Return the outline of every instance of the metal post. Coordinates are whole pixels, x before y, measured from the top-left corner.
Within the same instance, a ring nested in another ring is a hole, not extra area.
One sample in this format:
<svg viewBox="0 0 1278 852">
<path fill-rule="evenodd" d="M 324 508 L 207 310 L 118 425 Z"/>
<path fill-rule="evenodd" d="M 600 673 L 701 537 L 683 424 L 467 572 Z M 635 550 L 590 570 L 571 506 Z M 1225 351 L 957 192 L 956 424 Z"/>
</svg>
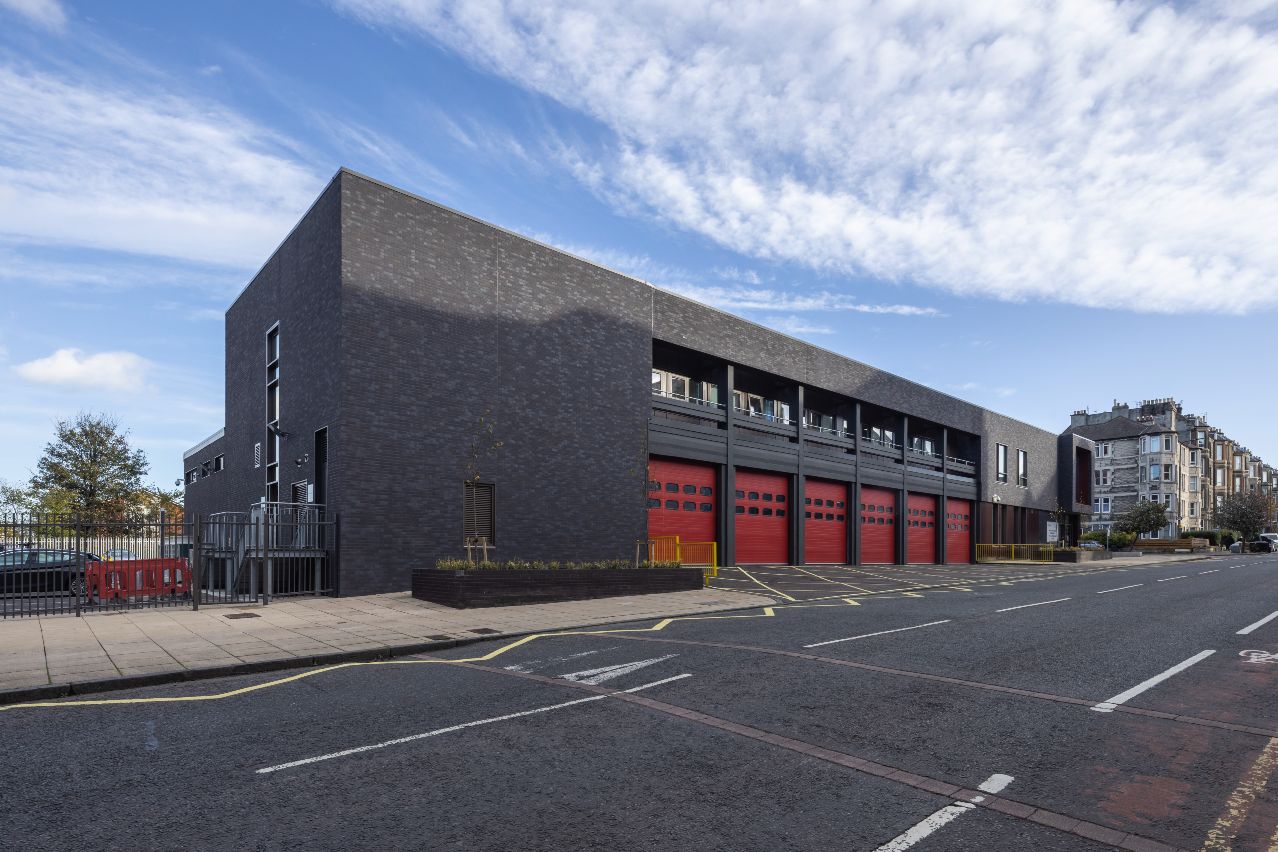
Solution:
<svg viewBox="0 0 1278 852">
<path fill-rule="evenodd" d="M 198 514 L 192 521 L 192 546 L 188 563 L 188 585 L 191 594 L 193 611 L 198 611 L 202 587 L 201 526 Z"/>
<path fill-rule="evenodd" d="M 333 519 L 331 550 L 326 554 L 331 561 L 331 569 L 333 581 L 333 596 L 340 596 L 340 538 L 340 515 L 334 514 Z"/>
<path fill-rule="evenodd" d="M 263 570 L 261 594 L 261 599 L 264 606 L 268 605 L 272 586 L 272 556 L 271 556 L 273 540 L 276 536 L 277 525 L 268 521 L 264 512 L 263 523 L 263 529 L 264 535 L 262 539 L 265 549 L 262 562 Z"/>
<path fill-rule="evenodd" d="M 85 570 L 85 561 L 82 554 L 81 521 L 80 514 L 76 513 L 75 534 L 76 571 L 87 593 L 87 578 Z M 75 592 L 74 578 L 72 584 L 72 590 L 75 595 L 75 616 L 80 618 L 82 614 L 81 599 L 81 592 Z"/>
</svg>

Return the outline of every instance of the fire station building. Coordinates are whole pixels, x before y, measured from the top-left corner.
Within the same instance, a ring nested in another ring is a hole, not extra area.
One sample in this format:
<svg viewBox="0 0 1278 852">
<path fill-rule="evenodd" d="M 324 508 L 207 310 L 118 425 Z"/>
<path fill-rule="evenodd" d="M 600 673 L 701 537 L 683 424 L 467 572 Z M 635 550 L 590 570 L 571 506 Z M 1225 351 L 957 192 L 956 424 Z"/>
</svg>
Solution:
<svg viewBox="0 0 1278 852">
<path fill-rule="evenodd" d="M 346 170 L 341 170 L 226 313 L 225 426 L 185 454 L 187 512 L 243 511 L 260 502 L 315 502 L 340 515 L 341 593 L 356 594 L 405 589 L 411 568 L 462 555 L 466 536 L 486 536 L 498 558 L 558 559 L 632 558 L 637 541 L 668 535 L 717 545 L 720 564 L 969 563 L 979 543 L 1041 543 L 1054 520 L 1064 537 L 1074 537 L 1091 505 L 1091 441 L 1045 431 L 663 290 Z"/>
</svg>

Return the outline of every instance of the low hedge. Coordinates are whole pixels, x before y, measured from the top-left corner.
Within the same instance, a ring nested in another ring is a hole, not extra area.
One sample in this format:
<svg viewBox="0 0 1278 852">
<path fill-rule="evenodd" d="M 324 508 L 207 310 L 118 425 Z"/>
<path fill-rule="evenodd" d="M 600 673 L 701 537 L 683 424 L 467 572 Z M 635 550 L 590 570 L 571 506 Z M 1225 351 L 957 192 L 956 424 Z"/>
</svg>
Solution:
<svg viewBox="0 0 1278 852">
<path fill-rule="evenodd" d="M 1199 538 L 1208 540 L 1211 545 L 1216 546 L 1220 546 L 1221 533 L 1217 530 L 1191 529 L 1183 532 L 1181 536 L 1185 538 Z"/>
<path fill-rule="evenodd" d="M 438 559 L 435 568 L 445 570 L 590 570 L 648 568 L 665 569 L 683 567 L 680 562 L 653 562 L 645 561 L 637 564 L 628 560 L 605 560 L 570 562 L 512 559 L 501 561 L 479 561 L 473 562 L 458 558 Z"/>
</svg>

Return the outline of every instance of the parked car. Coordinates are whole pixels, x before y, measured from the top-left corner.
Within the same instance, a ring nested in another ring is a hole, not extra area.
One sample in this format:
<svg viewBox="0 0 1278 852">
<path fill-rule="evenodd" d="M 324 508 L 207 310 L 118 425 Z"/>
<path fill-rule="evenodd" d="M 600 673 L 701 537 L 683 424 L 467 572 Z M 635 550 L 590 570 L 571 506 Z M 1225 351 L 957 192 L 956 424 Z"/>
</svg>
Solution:
<svg viewBox="0 0 1278 852">
<path fill-rule="evenodd" d="M 1274 541 L 1266 537 L 1262 537 L 1247 543 L 1246 552 L 1274 552 L 1276 548 Z M 1229 552 L 1234 553 L 1244 553 L 1242 541 L 1237 541 L 1229 546 Z"/>
<path fill-rule="evenodd" d="M 125 549 L 112 549 L 107 551 L 104 558 L 108 561 L 121 560 L 130 560 L 139 558 L 132 551 Z"/>
<path fill-rule="evenodd" d="M 25 549 L 0 552 L 0 594 L 34 594 L 45 593 L 82 594 L 85 588 L 84 571 L 102 562 L 96 555 L 89 553 L 49 549 Z"/>
<path fill-rule="evenodd" d="M 1101 542 L 1092 540 L 1082 540 L 1079 545 L 1080 549 L 1087 550 L 1103 550 L 1104 546 Z"/>
</svg>

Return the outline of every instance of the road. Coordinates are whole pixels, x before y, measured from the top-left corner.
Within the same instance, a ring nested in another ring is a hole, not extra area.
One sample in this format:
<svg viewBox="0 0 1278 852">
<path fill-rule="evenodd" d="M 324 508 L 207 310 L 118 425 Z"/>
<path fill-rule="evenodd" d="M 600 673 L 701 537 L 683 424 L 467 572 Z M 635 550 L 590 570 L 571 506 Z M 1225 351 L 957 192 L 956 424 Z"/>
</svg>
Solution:
<svg viewBox="0 0 1278 852">
<path fill-rule="evenodd" d="M 156 687 L 0 711 L 5 741 L 0 848 L 575 850 L 579 849 L 1036 850 L 1278 848 L 1278 617 L 1278 556 L 1249 555 L 1130 569 L 1055 574 L 1050 568 L 1001 574 L 990 568 L 873 569 L 883 583 L 907 587 L 926 571 L 949 583 L 945 588 L 844 599 L 867 575 L 846 569 L 722 571 L 720 587 L 770 589 L 778 604 L 756 610 L 474 645 L 405 660 Z"/>
</svg>

